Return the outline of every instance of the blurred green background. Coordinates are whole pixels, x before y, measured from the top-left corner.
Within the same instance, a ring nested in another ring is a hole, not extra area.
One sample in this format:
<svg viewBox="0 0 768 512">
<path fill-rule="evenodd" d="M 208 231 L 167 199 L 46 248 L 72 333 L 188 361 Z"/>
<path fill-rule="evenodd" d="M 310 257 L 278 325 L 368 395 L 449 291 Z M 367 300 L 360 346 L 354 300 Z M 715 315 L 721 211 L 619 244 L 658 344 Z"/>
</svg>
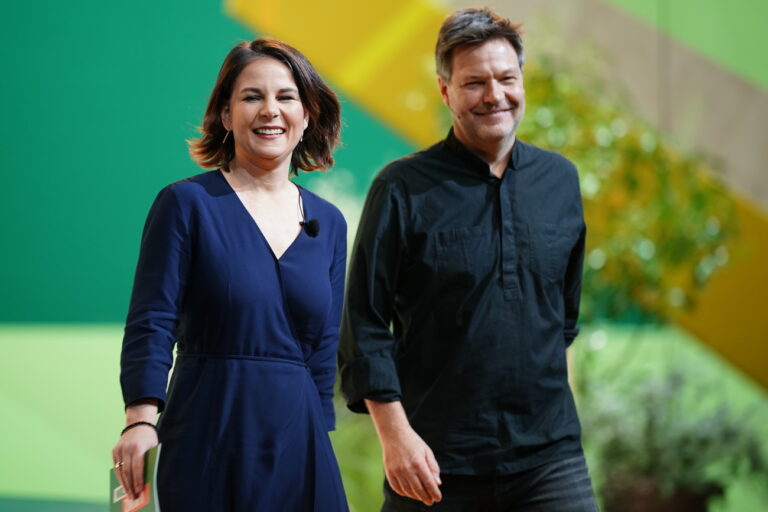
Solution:
<svg viewBox="0 0 768 512">
<path fill-rule="evenodd" d="M 0 21 L 0 50 L 5 71 L 1 87 L 5 115 L 0 142 L 5 186 L 0 208 L 0 406 L 4 412 L 0 428 L 0 511 L 105 511 L 110 451 L 124 420 L 117 377 L 121 335 L 144 216 L 156 192 L 165 184 L 199 172 L 187 155 L 185 140 L 194 137 L 222 58 L 235 43 L 266 33 L 282 37 L 306 52 L 341 96 L 344 115 L 343 144 L 331 173 L 301 176 L 302 183 L 339 205 L 349 221 L 351 238 L 369 181 L 382 164 L 438 139 L 446 128 L 428 55 L 441 17 L 464 2 L 393 1 L 386 4 L 286 1 L 56 2 L 46 1 L 8 4 Z M 528 113 L 520 129 L 521 138 L 561 152 L 579 164 L 590 229 L 590 250 L 586 268 L 584 330 L 574 347 L 574 382 L 585 427 L 585 441 L 596 484 L 602 487 L 616 467 L 663 479 L 662 486 L 677 485 L 674 460 L 685 462 L 676 473 L 696 482 L 715 480 L 726 486 L 725 494 L 709 503 L 713 512 L 768 509 L 766 472 L 749 463 L 768 447 L 766 395 L 766 349 L 752 340 L 768 340 L 766 325 L 746 320 L 749 336 L 706 338 L 728 319 L 702 313 L 719 276 L 735 267 L 761 285 L 764 274 L 752 274 L 749 257 L 762 254 L 759 237 L 768 208 L 768 179 L 762 177 L 765 131 L 751 129 L 751 138 L 732 135 L 754 126 L 765 128 L 765 112 L 768 72 L 760 53 L 767 42 L 758 25 L 768 14 L 766 2 L 741 0 L 724 7 L 713 1 L 541 0 L 491 3 L 499 12 L 526 23 Z M 383 476 L 377 442 L 368 418 L 347 413 L 339 401 L 339 426 L 332 435 L 353 511 L 377 510 Z M 622 433 L 638 431 L 639 452 L 616 444 L 608 419 L 622 404 L 648 413 L 631 424 L 614 425 Z M 663 387 L 671 375 L 685 383 L 673 391 L 674 411 L 649 408 L 651 394 L 633 395 L 630 390 Z M 740 283 L 744 310 L 765 308 L 765 299 Z M 694 441 L 686 437 L 686 417 L 711 426 Z M 717 445 L 736 450 L 747 437 L 758 441 L 744 446 L 733 468 Z M 681 418 L 660 428 L 676 435 L 648 437 L 660 416 Z M 695 97 L 698 90 L 711 103 L 689 104 L 677 98 Z M 711 454 L 711 459 L 683 459 L 690 452 Z M 692 78 L 694 86 L 678 83 L 678 72 Z M 673 458 L 647 460 L 654 449 Z M 744 428 L 727 430 L 732 417 Z M 707 474 L 690 476 L 692 465 Z M 716 109 L 729 107 L 733 120 Z M 346 50 L 366 49 L 347 58 Z"/>
</svg>

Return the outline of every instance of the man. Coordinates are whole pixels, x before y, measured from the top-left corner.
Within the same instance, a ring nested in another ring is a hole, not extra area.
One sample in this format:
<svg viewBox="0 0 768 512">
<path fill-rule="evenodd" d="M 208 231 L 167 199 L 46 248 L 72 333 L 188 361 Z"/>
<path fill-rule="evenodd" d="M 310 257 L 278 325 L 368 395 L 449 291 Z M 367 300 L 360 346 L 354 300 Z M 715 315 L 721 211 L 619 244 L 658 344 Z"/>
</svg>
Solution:
<svg viewBox="0 0 768 512">
<path fill-rule="evenodd" d="M 442 26 L 435 52 L 440 93 L 452 116 L 452 129 L 445 141 L 388 165 L 374 180 L 363 211 L 352 256 L 339 353 L 343 391 L 353 412 L 370 412 L 381 442 L 386 475 L 384 511 L 430 510 L 453 511 L 596 511 L 580 441 L 580 429 L 567 377 L 565 349 L 576 336 L 585 233 L 576 169 L 563 157 L 516 140 L 515 133 L 524 112 L 523 49 L 518 27 L 487 9 L 465 9 L 452 14 Z"/>
</svg>

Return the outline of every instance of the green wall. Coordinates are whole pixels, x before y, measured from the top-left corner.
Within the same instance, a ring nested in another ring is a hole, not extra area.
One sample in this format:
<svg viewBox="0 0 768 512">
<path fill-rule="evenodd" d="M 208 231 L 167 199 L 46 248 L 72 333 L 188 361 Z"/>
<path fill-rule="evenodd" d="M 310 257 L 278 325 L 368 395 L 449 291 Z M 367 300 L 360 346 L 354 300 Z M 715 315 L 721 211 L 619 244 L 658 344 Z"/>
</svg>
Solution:
<svg viewBox="0 0 768 512">
<path fill-rule="evenodd" d="M 148 208 L 158 190 L 167 183 L 201 172 L 187 155 L 185 140 L 195 136 L 215 77 L 224 55 L 236 42 L 255 36 L 223 13 L 221 1 L 110 2 L 85 0 L 74 2 L 15 2 L 5 7 L 0 22 L 0 48 L 4 77 L 1 83 L 4 119 L 0 136 L 4 187 L 0 207 L 0 289 L 0 322 L 119 322 L 125 317 L 142 224 Z M 327 175 L 349 194 L 362 195 L 374 170 L 385 162 L 410 151 L 411 147 L 345 100 L 344 105 L 345 145 L 337 154 L 339 172 Z M 306 180 L 311 188 L 317 178 Z"/>
</svg>

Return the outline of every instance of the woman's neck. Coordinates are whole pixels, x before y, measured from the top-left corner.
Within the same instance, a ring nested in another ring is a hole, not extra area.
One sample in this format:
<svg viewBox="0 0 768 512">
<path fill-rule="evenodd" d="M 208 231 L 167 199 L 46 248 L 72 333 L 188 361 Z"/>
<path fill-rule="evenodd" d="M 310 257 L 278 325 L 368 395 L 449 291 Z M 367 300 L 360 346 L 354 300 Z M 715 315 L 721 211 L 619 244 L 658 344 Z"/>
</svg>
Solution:
<svg viewBox="0 0 768 512">
<path fill-rule="evenodd" d="M 236 190 L 247 190 L 269 192 L 279 192 L 283 190 L 287 187 L 294 187 L 289 178 L 289 162 L 269 168 L 249 161 L 243 161 L 236 157 L 228 164 L 230 181 Z"/>
</svg>

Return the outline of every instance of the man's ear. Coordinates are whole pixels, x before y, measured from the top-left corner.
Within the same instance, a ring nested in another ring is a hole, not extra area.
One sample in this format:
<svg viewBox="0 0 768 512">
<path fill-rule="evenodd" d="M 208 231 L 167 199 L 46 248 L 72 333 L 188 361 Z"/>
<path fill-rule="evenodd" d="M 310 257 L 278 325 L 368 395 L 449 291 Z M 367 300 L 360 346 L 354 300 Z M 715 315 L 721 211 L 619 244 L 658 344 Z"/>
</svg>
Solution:
<svg viewBox="0 0 768 512">
<path fill-rule="evenodd" d="M 450 106 L 447 91 L 448 85 L 446 81 L 441 76 L 437 76 L 437 80 L 441 96 L 443 100 L 444 104 L 450 108 Z"/>
</svg>

